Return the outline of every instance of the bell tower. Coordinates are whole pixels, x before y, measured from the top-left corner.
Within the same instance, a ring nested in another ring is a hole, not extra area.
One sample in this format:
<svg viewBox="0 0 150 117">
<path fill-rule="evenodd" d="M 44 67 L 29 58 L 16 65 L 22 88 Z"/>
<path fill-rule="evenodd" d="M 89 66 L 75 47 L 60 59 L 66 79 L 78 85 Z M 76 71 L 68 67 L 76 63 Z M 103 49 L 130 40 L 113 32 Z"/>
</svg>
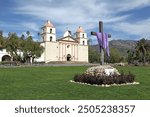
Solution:
<svg viewBox="0 0 150 117">
<path fill-rule="evenodd" d="M 76 32 L 76 36 L 77 40 L 80 45 L 87 45 L 87 33 L 85 33 L 84 29 L 80 26 L 79 26 Z"/>
<path fill-rule="evenodd" d="M 56 42 L 56 30 L 53 24 L 48 20 L 47 21 L 43 27 L 40 29 L 42 30 L 41 33 L 41 40 L 45 42 Z"/>
</svg>

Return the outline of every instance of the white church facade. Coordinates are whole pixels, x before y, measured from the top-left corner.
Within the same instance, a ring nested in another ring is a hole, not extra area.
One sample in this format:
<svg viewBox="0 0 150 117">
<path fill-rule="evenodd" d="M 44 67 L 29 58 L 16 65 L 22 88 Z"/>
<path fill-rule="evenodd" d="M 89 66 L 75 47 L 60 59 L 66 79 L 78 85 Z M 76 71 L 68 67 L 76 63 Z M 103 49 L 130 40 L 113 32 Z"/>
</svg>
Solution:
<svg viewBox="0 0 150 117">
<path fill-rule="evenodd" d="M 84 31 L 82 27 L 79 27 L 76 32 L 74 37 L 71 35 L 71 31 L 67 30 L 64 34 L 62 38 L 56 39 L 56 29 L 53 24 L 49 21 L 47 21 L 45 25 L 41 28 L 42 32 L 41 33 L 41 38 L 42 40 L 41 45 L 45 48 L 43 53 L 40 58 L 36 59 L 35 60 L 35 61 L 40 62 L 46 62 L 44 63 L 55 62 L 59 61 L 62 62 L 68 61 L 77 62 L 88 62 L 88 45 L 87 41 L 88 41 L 87 37 L 87 33 Z"/>
<path fill-rule="evenodd" d="M 88 62 L 88 45 L 87 40 L 88 42 L 87 35 L 87 34 L 82 27 L 78 27 L 78 28 L 76 31 L 75 36 L 72 36 L 71 31 L 67 30 L 61 38 L 57 39 L 56 36 L 56 29 L 53 24 L 49 21 L 47 21 L 43 27 L 41 29 L 41 45 L 44 47 L 44 51 L 41 57 L 34 59 L 34 62 L 42 62 L 46 63 L 53 62 L 64 62 L 68 61 L 75 62 Z M 10 61 L 11 59 L 11 57 L 9 53 L 5 51 L 7 50 L 5 49 L 1 50 L 0 51 L 0 62 L 3 61 Z"/>
</svg>

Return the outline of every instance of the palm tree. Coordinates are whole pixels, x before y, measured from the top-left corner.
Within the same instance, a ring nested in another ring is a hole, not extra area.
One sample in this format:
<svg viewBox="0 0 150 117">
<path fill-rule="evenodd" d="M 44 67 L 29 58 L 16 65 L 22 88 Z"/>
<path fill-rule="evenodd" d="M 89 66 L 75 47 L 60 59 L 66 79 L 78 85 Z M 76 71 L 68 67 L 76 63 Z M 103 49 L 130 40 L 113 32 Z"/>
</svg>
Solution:
<svg viewBox="0 0 150 117">
<path fill-rule="evenodd" d="M 30 35 L 30 31 L 27 31 L 26 33 L 29 38 Z"/>
<path fill-rule="evenodd" d="M 142 39 L 139 41 L 137 43 L 135 48 L 137 53 L 139 54 L 137 55 L 142 54 L 143 58 L 142 56 L 142 61 L 144 65 L 146 61 L 146 55 L 148 51 L 150 48 L 150 46 L 146 39 L 142 38 L 144 39 Z"/>
<path fill-rule="evenodd" d="M 0 30 L 0 36 L 3 36 L 3 32 L 4 31 Z"/>
<path fill-rule="evenodd" d="M 25 39 L 25 35 L 23 33 L 20 38 L 23 40 Z"/>
</svg>

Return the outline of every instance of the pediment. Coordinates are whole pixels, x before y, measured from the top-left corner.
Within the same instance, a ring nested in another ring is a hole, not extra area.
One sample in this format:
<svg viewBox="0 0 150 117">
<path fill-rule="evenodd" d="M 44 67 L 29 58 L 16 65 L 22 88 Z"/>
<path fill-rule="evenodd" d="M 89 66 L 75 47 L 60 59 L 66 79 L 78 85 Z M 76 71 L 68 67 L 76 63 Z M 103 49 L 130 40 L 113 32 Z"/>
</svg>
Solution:
<svg viewBox="0 0 150 117">
<path fill-rule="evenodd" d="M 65 37 L 64 37 L 58 40 L 59 41 L 66 41 L 73 42 L 77 42 L 73 37 L 69 36 Z"/>
</svg>

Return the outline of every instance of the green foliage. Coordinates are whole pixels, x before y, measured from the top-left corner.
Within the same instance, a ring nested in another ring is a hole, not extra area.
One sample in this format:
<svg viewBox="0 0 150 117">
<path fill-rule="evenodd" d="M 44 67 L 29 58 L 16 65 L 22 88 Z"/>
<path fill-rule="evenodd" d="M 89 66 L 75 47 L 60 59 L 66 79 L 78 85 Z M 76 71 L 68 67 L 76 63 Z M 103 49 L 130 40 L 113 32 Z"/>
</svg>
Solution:
<svg viewBox="0 0 150 117">
<path fill-rule="evenodd" d="M 89 62 L 92 63 L 99 63 L 100 61 L 100 53 L 92 49 L 90 45 L 89 47 Z"/>
<path fill-rule="evenodd" d="M 110 63 L 114 63 L 123 62 L 124 61 L 124 57 L 120 54 L 118 50 L 114 48 L 110 48 L 110 57 L 106 56 L 106 52 L 105 51 L 105 55 L 104 59 L 105 57 L 105 62 Z M 100 56 L 101 56 L 99 51 L 94 50 L 91 45 L 90 47 L 89 45 L 89 62 L 92 63 L 100 63 Z"/>
<path fill-rule="evenodd" d="M 32 58 L 33 62 L 34 60 L 34 58 L 36 58 L 40 57 L 44 50 L 44 47 L 39 45 L 41 44 L 40 43 L 33 41 L 32 37 L 30 36 L 29 35 L 26 39 L 21 41 L 21 50 L 23 53 L 24 61 L 27 61 L 28 58 Z"/>
<path fill-rule="evenodd" d="M 137 43 L 136 48 L 135 46 L 137 58 L 140 58 L 142 55 L 142 61 L 144 65 L 147 60 L 147 55 L 150 50 L 150 42 L 149 44 L 147 40 L 143 38 L 144 39 L 142 39 L 139 41 Z"/>
<path fill-rule="evenodd" d="M 143 38 L 144 39 L 139 40 L 136 45 L 135 48 L 135 50 L 133 51 L 129 50 L 127 51 L 128 55 L 128 56 L 127 60 L 130 65 L 130 63 L 133 64 L 143 63 L 145 65 L 146 62 L 150 62 L 150 58 L 149 60 L 150 56 L 150 41 L 147 40 Z"/>
<path fill-rule="evenodd" d="M 129 51 L 127 51 L 128 55 L 127 60 L 128 64 L 134 63 L 133 62 L 135 57 L 134 56 L 134 51 L 127 50 Z"/>
<path fill-rule="evenodd" d="M 9 33 L 9 36 L 6 41 L 6 51 L 10 54 L 13 59 L 13 60 L 18 61 L 19 61 L 19 57 L 20 58 L 17 52 L 20 48 L 18 47 L 20 47 L 20 43 L 19 38 L 15 33 Z"/>
<path fill-rule="evenodd" d="M 6 47 L 6 39 L 2 36 L 4 35 L 0 34 L 0 50 Z M 2 32 L 1 31 L 1 33 L 2 33 Z"/>
<path fill-rule="evenodd" d="M 10 54 L 14 61 L 26 62 L 31 60 L 29 59 L 32 59 L 31 63 L 33 60 L 34 62 L 34 58 L 36 58 L 40 57 L 44 50 L 44 47 L 39 44 L 41 43 L 33 41 L 32 35 L 31 37 L 30 35 L 29 37 L 30 33 L 31 32 L 27 31 L 27 35 L 29 36 L 25 37 L 23 34 L 21 37 L 18 37 L 15 33 L 11 33 L 7 34 L 9 35 L 6 41 L 6 49 L 9 54 L 10 52 Z M 0 41 L 1 43 L 1 39 Z"/>
<path fill-rule="evenodd" d="M 122 57 L 118 50 L 114 48 L 110 48 L 110 57 L 107 57 L 105 54 L 106 62 L 110 63 L 114 63 L 123 62 L 124 60 L 123 55 Z"/>
</svg>

